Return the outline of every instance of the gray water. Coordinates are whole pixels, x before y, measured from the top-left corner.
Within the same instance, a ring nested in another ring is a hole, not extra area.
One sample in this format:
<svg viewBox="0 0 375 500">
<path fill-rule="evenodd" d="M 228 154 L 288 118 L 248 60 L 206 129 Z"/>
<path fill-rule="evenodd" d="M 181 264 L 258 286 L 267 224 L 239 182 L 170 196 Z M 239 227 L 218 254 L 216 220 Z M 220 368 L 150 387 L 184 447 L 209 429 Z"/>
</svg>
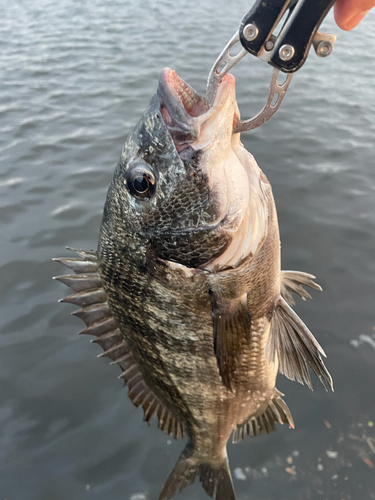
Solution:
<svg viewBox="0 0 375 500">
<path fill-rule="evenodd" d="M 158 73 L 168 65 L 202 93 L 210 66 L 251 5 L 244 0 L 215 2 L 156 0 L 136 1 L 0 0 L 0 186 L 1 254 L 0 419 L 0 499 L 15 500 L 127 500 L 132 497 L 156 499 L 183 446 L 181 442 L 171 442 L 154 424 L 149 427 L 142 421 L 142 411 L 133 407 L 117 377 L 119 369 L 96 357 L 101 349 L 76 333 L 83 325 L 70 314 L 74 307 L 56 302 L 69 291 L 50 277 L 66 271 L 50 258 L 67 255 L 64 245 L 95 249 L 107 187 L 126 136 L 146 106 L 157 85 Z M 339 35 L 333 55 L 326 60 L 318 59 L 313 52 L 293 81 L 281 109 L 269 123 L 241 138 L 272 182 L 281 228 L 283 268 L 313 272 L 325 293 L 314 292 L 313 302 L 298 301 L 297 311 L 324 347 L 335 383 L 335 393 L 326 393 L 315 378 L 313 392 L 280 376 L 277 383 L 294 415 L 296 430 L 279 426 L 278 432 L 228 447 L 238 500 L 375 499 L 375 425 L 375 351 L 374 347 L 375 243 L 375 176 L 374 153 L 375 117 L 375 16 L 373 12 L 353 33 L 340 32 L 330 17 L 322 27 Z M 265 100 L 272 70 L 248 55 L 236 68 L 237 94 L 243 118 L 258 112 Z M 208 498 L 198 483 L 182 492 L 181 500 Z"/>
</svg>

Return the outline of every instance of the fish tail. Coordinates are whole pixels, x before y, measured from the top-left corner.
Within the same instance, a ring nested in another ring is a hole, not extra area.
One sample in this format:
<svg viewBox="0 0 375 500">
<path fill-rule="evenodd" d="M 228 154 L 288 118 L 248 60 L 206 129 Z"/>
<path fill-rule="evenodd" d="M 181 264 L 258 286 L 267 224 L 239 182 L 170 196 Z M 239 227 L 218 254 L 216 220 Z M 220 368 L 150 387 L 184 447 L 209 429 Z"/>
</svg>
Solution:
<svg viewBox="0 0 375 500">
<path fill-rule="evenodd" d="M 210 497 L 214 497 L 218 500 L 235 500 L 234 490 L 230 471 L 226 454 L 223 460 L 217 463 L 205 462 L 203 457 L 196 453 L 190 443 L 188 443 L 167 480 L 158 500 L 168 500 L 195 481 L 196 476 L 198 475 L 204 489 Z"/>
<path fill-rule="evenodd" d="M 170 475 L 167 480 L 159 497 L 159 500 L 169 500 L 177 493 L 181 492 L 185 487 L 194 482 L 196 476 L 198 471 L 199 465 L 198 461 L 194 457 L 194 451 L 189 442 L 183 451 Z"/>
<path fill-rule="evenodd" d="M 200 475 L 200 480 L 205 491 L 212 497 L 214 496 L 217 500 L 235 500 L 235 494 L 228 462 L 227 458 L 226 456 L 224 461 L 217 464 L 217 466 L 210 463 L 202 464 L 199 469 Z"/>
</svg>

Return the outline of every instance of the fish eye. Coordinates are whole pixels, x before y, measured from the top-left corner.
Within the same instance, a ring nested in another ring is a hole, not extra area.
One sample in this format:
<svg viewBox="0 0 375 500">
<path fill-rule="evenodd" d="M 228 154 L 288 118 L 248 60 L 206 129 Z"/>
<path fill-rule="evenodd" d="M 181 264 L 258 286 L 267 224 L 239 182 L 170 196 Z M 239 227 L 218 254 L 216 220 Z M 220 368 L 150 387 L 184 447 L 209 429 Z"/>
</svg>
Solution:
<svg viewBox="0 0 375 500">
<path fill-rule="evenodd" d="M 127 185 L 131 195 L 136 198 L 142 200 L 151 198 L 155 191 L 156 187 L 156 182 L 155 177 L 153 173 L 150 168 L 143 164 L 138 164 L 128 170 L 126 174 L 126 179 Z"/>
</svg>

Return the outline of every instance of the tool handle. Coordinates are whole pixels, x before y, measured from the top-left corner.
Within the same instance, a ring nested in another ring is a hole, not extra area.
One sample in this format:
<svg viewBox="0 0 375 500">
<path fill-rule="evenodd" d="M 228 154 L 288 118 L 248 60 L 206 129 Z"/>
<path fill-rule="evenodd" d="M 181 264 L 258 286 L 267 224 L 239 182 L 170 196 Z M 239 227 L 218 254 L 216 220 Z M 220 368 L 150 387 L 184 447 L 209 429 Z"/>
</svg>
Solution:
<svg viewBox="0 0 375 500">
<path fill-rule="evenodd" d="M 241 45 L 250 53 L 264 60 L 274 67 L 286 73 L 296 72 L 305 62 L 312 42 L 320 25 L 336 0 L 257 0 L 252 8 L 242 21 L 239 31 Z M 282 17 L 288 9 L 288 16 L 277 37 L 273 34 Z"/>
</svg>

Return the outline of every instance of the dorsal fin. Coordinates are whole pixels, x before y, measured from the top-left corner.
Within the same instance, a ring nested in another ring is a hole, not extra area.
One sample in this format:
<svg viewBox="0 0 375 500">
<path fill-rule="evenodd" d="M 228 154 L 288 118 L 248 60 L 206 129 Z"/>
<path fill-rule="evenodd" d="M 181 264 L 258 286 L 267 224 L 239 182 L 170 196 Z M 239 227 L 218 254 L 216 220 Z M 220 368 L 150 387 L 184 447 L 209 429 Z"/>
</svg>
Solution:
<svg viewBox="0 0 375 500">
<path fill-rule="evenodd" d="M 111 358 L 113 364 L 118 364 L 122 371 L 120 376 L 128 387 L 128 396 L 136 407 L 142 406 L 144 413 L 144 421 L 149 422 L 154 416 L 158 416 L 158 428 L 177 439 L 183 437 L 184 431 L 182 423 L 166 408 L 146 384 L 138 364 L 135 360 L 131 351 L 110 310 L 99 272 L 99 261 L 94 251 L 68 249 L 79 253 L 80 258 L 58 258 L 53 260 L 61 263 L 73 270 L 76 274 L 54 277 L 70 287 L 75 293 L 64 298 L 61 302 L 68 302 L 82 307 L 72 313 L 83 320 L 87 327 L 79 333 L 92 335 L 96 337 L 92 342 L 98 343 L 105 351 L 98 356 Z"/>
<path fill-rule="evenodd" d="M 235 443 L 239 442 L 248 436 L 257 436 L 263 434 L 267 434 L 277 430 L 275 423 L 278 422 L 281 424 L 288 423 L 290 428 L 294 428 L 294 422 L 289 408 L 281 397 L 282 394 L 275 388 L 275 394 L 262 414 L 256 414 L 247 419 L 241 424 L 237 425 L 233 435 L 232 442 Z"/>
</svg>

